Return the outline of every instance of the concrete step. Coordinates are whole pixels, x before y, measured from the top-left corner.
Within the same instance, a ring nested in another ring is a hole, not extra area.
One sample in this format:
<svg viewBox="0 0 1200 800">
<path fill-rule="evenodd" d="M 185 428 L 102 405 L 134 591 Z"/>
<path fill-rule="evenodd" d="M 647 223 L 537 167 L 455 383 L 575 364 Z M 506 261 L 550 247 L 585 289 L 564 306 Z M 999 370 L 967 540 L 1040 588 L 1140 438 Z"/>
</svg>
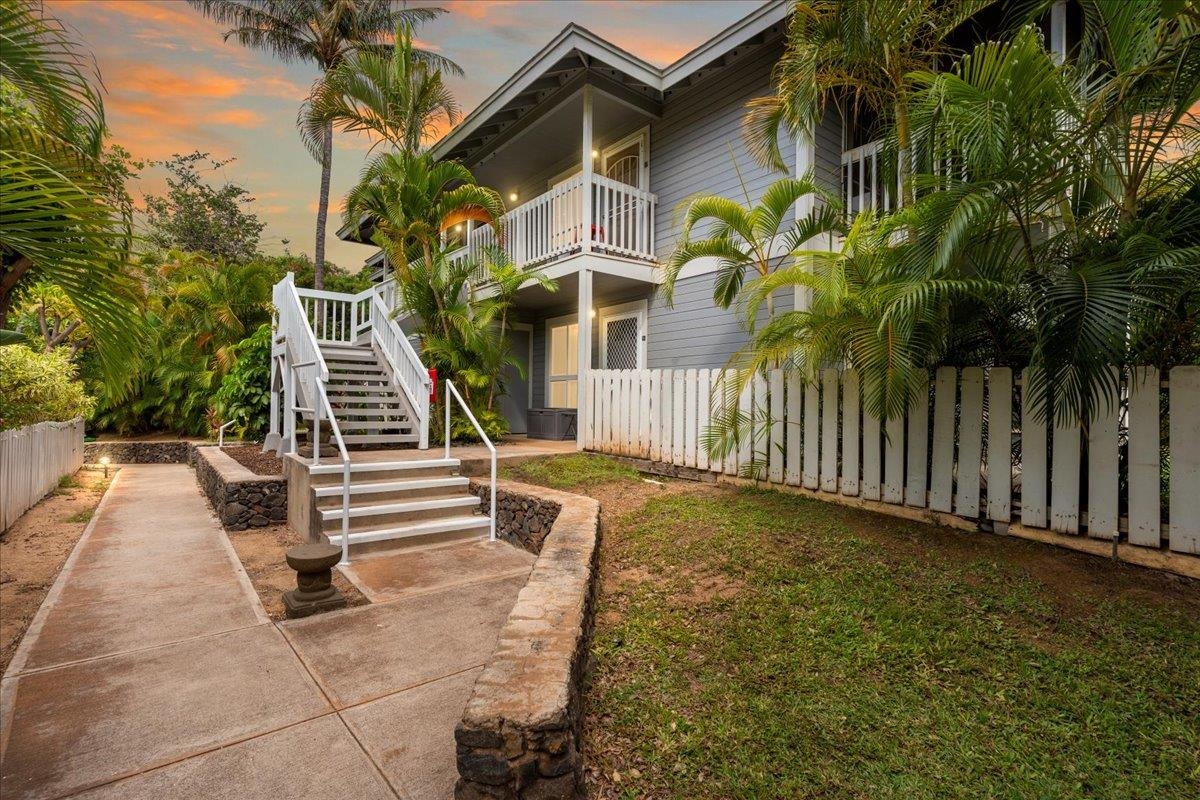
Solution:
<svg viewBox="0 0 1200 800">
<path fill-rule="evenodd" d="M 402 403 L 399 396 L 394 394 L 357 395 L 347 394 L 330 394 L 328 397 L 330 403 L 370 403 L 376 405 L 398 406 Z"/>
<path fill-rule="evenodd" d="M 370 433 L 362 434 L 343 434 L 343 441 L 348 445 L 366 445 L 397 444 L 417 442 L 419 438 L 416 433 L 392 433 L 386 434 Z"/>
<path fill-rule="evenodd" d="M 350 492 L 352 497 L 376 494 L 387 494 L 391 493 L 405 495 L 417 492 L 437 490 L 465 489 L 469 483 L 469 478 L 462 476 L 419 478 L 351 483 Z M 342 489 L 341 484 L 315 487 L 313 491 L 317 499 L 334 498 L 340 501 Z"/>
<path fill-rule="evenodd" d="M 461 462 L 456 458 L 433 458 L 429 459 L 413 459 L 398 461 L 351 461 L 350 467 L 351 475 L 391 472 L 419 471 L 437 469 L 459 469 Z M 314 465 L 309 467 L 310 475 L 341 475 L 342 467 L 340 463 Z"/>
<path fill-rule="evenodd" d="M 429 498 L 417 500 L 379 503 L 363 505 L 351 505 L 350 512 L 351 519 L 360 519 L 383 516 L 449 509 L 461 509 L 478 507 L 481 499 L 474 495 L 464 494 L 455 496 Z M 323 521 L 341 520 L 341 508 L 327 508 L 321 510 Z"/>
<path fill-rule="evenodd" d="M 427 544 L 432 540 L 449 541 L 451 536 L 458 538 L 475 538 L 488 532 L 490 528 L 490 518 L 483 516 L 470 515 L 450 517 L 407 524 L 351 532 L 348 537 L 350 547 L 403 540 L 415 544 Z M 337 546 L 342 546 L 342 537 L 340 532 L 325 533 L 327 541 Z"/>
<path fill-rule="evenodd" d="M 342 382 L 338 383 L 331 382 L 328 386 L 328 390 L 331 394 L 346 395 L 346 394 L 365 395 L 380 397 L 397 397 L 398 395 L 388 387 L 384 385 Z"/>
<path fill-rule="evenodd" d="M 336 415 L 339 420 L 347 419 L 364 419 L 374 417 L 387 417 L 406 421 L 408 420 L 407 413 L 402 409 L 398 411 L 394 409 L 378 408 L 345 408 L 336 410 Z"/>
<path fill-rule="evenodd" d="M 371 348 L 329 348 L 322 345 L 321 350 L 322 356 L 327 363 L 332 362 L 377 362 L 377 356 Z"/>
</svg>

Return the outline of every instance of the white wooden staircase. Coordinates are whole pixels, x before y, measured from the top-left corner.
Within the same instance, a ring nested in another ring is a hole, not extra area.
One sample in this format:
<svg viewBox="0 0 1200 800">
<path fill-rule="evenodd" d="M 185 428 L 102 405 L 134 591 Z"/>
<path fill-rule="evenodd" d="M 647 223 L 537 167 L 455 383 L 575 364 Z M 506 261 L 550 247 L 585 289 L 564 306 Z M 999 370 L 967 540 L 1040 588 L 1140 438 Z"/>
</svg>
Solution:
<svg viewBox="0 0 1200 800">
<path fill-rule="evenodd" d="M 303 513 L 289 513 L 289 520 L 304 519 L 309 538 L 342 546 L 345 564 L 353 551 L 382 550 L 495 535 L 491 517 L 481 515 L 480 499 L 468 491 L 468 479 L 459 473 L 460 460 L 448 456 L 429 458 L 428 446 L 430 377 L 375 289 L 354 295 L 299 289 L 290 274 L 275 287 L 276 322 L 273 348 L 271 431 L 264 449 L 274 449 L 307 470 L 307 492 L 289 492 L 289 503 L 306 503 Z"/>
</svg>

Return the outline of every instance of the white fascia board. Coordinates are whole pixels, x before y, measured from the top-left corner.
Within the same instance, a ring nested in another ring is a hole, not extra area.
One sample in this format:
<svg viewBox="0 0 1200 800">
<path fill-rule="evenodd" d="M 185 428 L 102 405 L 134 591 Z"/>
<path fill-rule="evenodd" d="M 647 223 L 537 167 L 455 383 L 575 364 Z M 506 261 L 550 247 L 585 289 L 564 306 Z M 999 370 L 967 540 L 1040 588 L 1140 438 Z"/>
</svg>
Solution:
<svg viewBox="0 0 1200 800">
<path fill-rule="evenodd" d="M 662 74 L 661 70 L 581 27 L 573 23 L 568 25 L 546 46 L 521 67 L 515 74 L 465 118 L 456 128 L 431 148 L 430 152 L 436 158 L 442 158 L 455 147 L 480 124 L 504 107 L 541 76 L 547 67 L 556 63 L 574 50 L 599 59 L 623 71 L 631 77 L 656 89 L 661 89 Z"/>
<path fill-rule="evenodd" d="M 709 40 L 686 54 L 663 70 L 661 88 L 665 90 L 685 79 L 696 70 L 705 66 L 732 49 L 741 45 L 749 38 L 785 20 L 790 14 L 789 4 L 784 0 L 771 0 L 758 9 L 725 29 Z"/>
</svg>

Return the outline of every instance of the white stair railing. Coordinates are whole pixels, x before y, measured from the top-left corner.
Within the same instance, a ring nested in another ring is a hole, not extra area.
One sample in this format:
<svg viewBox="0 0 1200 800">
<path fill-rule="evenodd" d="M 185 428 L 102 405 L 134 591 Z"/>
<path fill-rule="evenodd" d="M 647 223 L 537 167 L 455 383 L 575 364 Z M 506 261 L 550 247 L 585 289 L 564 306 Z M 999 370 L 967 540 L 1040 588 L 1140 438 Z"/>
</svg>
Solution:
<svg viewBox="0 0 1200 800">
<path fill-rule="evenodd" d="M 350 457 L 325 389 L 329 379 L 329 371 L 320 349 L 316 332 L 310 321 L 309 310 L 315 309 L 322 320 L 340 320 L 332 329 L 340 331 L 342 316 L 321 312 L 322 302 L 306 308 L 300 292 L 294 284 L 294 275 L 290 272 L 275 288 L 273 293 L 277 315 L 275 341 L 284 345 L 286 369 L 284 390 L 286 438 L 289 454 L 297 453 L 296 414 L 309 414 L 312 421 L 313 467 L 320 464 L 320 421 L 323 415 L 329 421 L 342 463 L 341 547 L 342 551 L 341 565 L 349 565 L 349 509 Z M 333 297 L 311 297 L 316 301 L 340 302 L 345 296 L 322 292 Z M 310 389 L 309 406 L 302 405 L 299 400 L 302 386 Z"/>
<path fill-rule="evenodd" d="M 456 399 L 489 451 L 490 455 L 490 509 L 489 513 L 490 523 L 490 541 L 496 541 L 496 479 L 497 455 L 495 447 L 452 382 L 448 380 L 443 383 L 446 389 L 445 399 L 445 427 L 444 431 L 445 457 L 448 461 L 451 451 L 451 413 L 452 399 Z"/>
<path fill-rule="evenodd" d="M 432 387 L 429 373 L 403 332 L 392 317 L 382 297 L 377 293 L 372 292 L 368 308 L 369 326 L 372 341 L 379 349 L 406 398 L 416 417 L 413 421 L 417 427 L 419 449 L 427 449 L 430 408 L 430 395 Z"/>
</svg>

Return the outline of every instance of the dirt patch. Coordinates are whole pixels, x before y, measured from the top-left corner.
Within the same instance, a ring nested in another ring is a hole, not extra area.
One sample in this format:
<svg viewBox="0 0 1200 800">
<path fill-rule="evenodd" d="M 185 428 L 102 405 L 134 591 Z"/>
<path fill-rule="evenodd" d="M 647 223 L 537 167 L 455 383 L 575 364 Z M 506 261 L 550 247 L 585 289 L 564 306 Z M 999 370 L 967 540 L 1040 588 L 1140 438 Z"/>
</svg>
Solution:
<svg viewBox="0 0 1200 800">
<path fill-rule="evenodd" d="M 289 548 L 304 543 L 303 539 L 282 525 L 227 534 L 268 614 L 274 620 L 281 620 L 285 618 L 282 593 L 295 588 L 296 584 L 295 572 L 286 564 L 285 553 Z M 369 602 L 336 568 L 333 573 L 333 582 L 346 598 L 350 607 L 364 605 Z"/>
<path fill-rule="evenodd" d="M 81 469 L 17 520 L 0 538 L 0 675 L 6 669 L 21 639 L 73 548 L 85 529 L 116 470 L 110 468 L 108 481 L 101 469 Z"/>
<path fill-rule="evenodd" d="M 223 448 L 223 452 L 257 475 L 266 476 L 277 476 L 282 474 L 282 460 L 273 452 L 262 452 L 260 445 L 243 445 Z"/>
</svg>

